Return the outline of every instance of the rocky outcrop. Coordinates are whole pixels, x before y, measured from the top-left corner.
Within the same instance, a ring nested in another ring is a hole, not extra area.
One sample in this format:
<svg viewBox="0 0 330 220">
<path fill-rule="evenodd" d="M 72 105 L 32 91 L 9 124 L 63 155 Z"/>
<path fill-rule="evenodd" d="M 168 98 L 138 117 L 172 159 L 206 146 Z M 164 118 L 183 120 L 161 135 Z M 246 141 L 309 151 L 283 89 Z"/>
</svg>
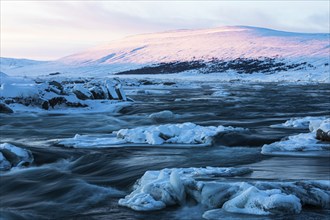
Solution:
<svg viewBox="0 0 330 220">
<path fill-rule="evenodd" d="M 30 86 L 28 90 L 34 90 L 33 95 L 19 95 L 8 97 L 0 97 L 0 98 L 4 103 L 0 105 L 0 113 L 10 113 L 14 112 L 7 105 L 16 103 L 28 106 L 38 107 L 45 110 L 49 110 L 61 107 L 71 107 L 75 108 L 88 107 L 88 102 L 84 102 L 87 100 L 109 100 L 126 101 L 128 100 L 125 93 L 122 88 L 121 83 L 117 80 L 107 80 L 103 81 L 87 79 L 81 80 L 77 79 L 69 80 L 53 80 L 47 81 L 39 78 L 35 83 L 35 86 Z M 21 94 L 27 94 L 23 89 Z"/>
</svg>

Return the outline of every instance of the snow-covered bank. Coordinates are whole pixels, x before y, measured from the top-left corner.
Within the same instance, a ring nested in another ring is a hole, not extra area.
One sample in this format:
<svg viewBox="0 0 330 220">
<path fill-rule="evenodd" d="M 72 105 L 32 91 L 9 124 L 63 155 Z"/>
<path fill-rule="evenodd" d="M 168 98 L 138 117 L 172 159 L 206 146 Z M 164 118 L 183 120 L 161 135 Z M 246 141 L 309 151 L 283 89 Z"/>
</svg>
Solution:
<svg viewBox="0 0 330 220">
<path fill-rule="evenodd" d="M 286 127 L 305 128 L 309 128 L 310 133 L 304 133 L 288 137 L 281 141 L 270 144 L 267 144 L 262 147 L 262 154 L 278 154 L 288 152 L 293 152 L 316 151 L 330 151 L 330 119 L 325 117 L 306 117 L 304 118 L 297 118 L 291 119 L 287 121 L 280 126 Z M 277 127 L 280 125 L 275 125 Z"/>
<path fill-rule="evenodd" d="M 32 154 L 29 150 L 24 149 L 8 143 L 2 143 L 4 144 L 0 144 L 0 171 L 6 171 L 12 169 L 10 168 L 19 167 L 23 167 L 28 166 L 32 164 L 34 160 L 34 158 Z"/>
<path fill-rule="evenodd" d="M 73 147 L 108 147 L 112 145 L 137 144 L 148 145 L 159 145 L 166 146 L 170 145 L 209 146 L 212 142 L 212 137 L 222 132 L 229 131 L 243 131 L 243 128 L 237 128 L 221 126 L 216 127 L 214 126 L 203 127 L 192 123 L 185 123 L 181 124 L 167 124 L 156 126 L 146 126 L 129 129 L 123 129 L 116 131 L 111 135 L 98 136 L 82 135 L 77 135 L 72 138 L 63 139 L 58 142 L 61 145 Z"/>
<path fill-rule="evenodd" d="M 276 182 L 261 182 L 221 181 L 225 178 L 245 175 L 253 171 L 246 168 L 222 168 L 208 167 L 206 168 L 179 168 L 165 169 L 158 171 L 147 171 L 136 183 L 133 188 L 133 192 L 124 198 L 119 200 L 119 204 L 133 209 L 137 211 L 149 211 L 161 209 L 173 205 L 183 205 L 189 200 L 202 205 L 211 210 L 219 208 L 227 212 L 260 215 L 289 214 L 300 213 L 303 207 L 310 205 L 321 208 L 329 208 L 330 196 L 330 181 L 326 180 L 318 181 Z"/>
<path fill-rule="evenodd" d="M 65 113 L 74 112 L 82 112 L 115 111 L 128 104 L 126 95 L 119 81 L 114 79 L 112 80 L 96 80 L 84 78 L 75 79 L 59 78 L 49 78 L 43 79 L 37 78 L 35 79 L 27 78 L 2 76 L 1 79 L 0 95 L 1 113 L 8 113 L 17 111 Z"/>
</svg>

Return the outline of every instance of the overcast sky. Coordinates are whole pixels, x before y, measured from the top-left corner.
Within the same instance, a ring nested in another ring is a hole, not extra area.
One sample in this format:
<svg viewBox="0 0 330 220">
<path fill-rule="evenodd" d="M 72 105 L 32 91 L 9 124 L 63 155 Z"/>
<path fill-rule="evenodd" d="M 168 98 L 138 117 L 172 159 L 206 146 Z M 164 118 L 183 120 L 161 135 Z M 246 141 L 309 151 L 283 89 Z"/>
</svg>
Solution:
<svg viewBox="0 0 330 220">
<path fill-rule="evenodd" d="M 209 28 L 230 25 L 245 25 L 270 28 L 274 29 L 297 32 L 318 32 L 329 33 L 329 6 L 329 1 L 239 1 L 134 1 L 26 1 L 19 1 L 1 0 L 1 56 L 45 60 L 55 59 L 84 50 L 90 47 L 130 35 L 177 29 Z"/>
</svg>

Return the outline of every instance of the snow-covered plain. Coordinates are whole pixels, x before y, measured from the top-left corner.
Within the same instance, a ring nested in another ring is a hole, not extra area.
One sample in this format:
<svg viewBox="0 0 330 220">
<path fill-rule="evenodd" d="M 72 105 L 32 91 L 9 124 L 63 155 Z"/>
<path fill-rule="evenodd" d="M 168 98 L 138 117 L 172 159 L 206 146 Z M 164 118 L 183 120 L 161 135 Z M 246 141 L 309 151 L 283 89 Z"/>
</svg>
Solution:
<svg viewBox="0 0 330 220">
<path fill-rule="evenodd" d="M 129 129 L 123 129 L 116 131 L 109 135 L 76 135 L 72 138 L 63 139 L 58 142 L 58 144 L 71 147 L 82 148 L 121 146 L 130 146 L 128 145 L 137 146 L 153 145 L 162 146 L 209 146 L 213 143 L 211 138 L 222 132 L 229 131 L 243 131 L 243 128 L 226 127 L 221 125 L 217 127 L 213 126 L 204 127 L 193 123 L 184 123 L 182 124 L 171 124 L 155 125 L 146 127 L 146 126 Z"/>
<path fill-rule="evenodd" d="M 227 212 L 257 215 L 292 214 L 300 213 L 303 207 L 310 205 L 322 208 L 329 208 L 330 203 L 330 184 L 329 180 L 317 181 L 277 182 L 259 182 L 223 181 L 224 178 L 247 175 L 253 171 L 247 168 L 229 168 L 207 167 L 205 168 L 179 168 L 165 169 L 157 171 L 147 171 L 135 184 L 131 193 L 124 198 L 119 200 L 119 205 L 126 206 L 137 211 L 149 211 L 162 209 L 168 206 L 179 205 L 183 205 L 189 200 L 193 200 L 198 204 L 200 204 L 211 210 L 220 208 Z M 208 212 L 203 215 L 207 216 Z"/>
</svg>

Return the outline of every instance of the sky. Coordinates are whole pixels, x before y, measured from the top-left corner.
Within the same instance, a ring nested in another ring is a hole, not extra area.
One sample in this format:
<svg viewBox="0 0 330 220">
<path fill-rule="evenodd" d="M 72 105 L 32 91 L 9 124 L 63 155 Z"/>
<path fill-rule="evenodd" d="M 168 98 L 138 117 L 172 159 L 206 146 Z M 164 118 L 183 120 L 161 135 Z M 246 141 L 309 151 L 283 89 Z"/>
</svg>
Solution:
<svg viewBox="0 0 330 220">
<path fill-rule="evenodd" d="M 1 57 L 26 58 L 40 60 L 53 60 L 82 51 L 94 46 L 131 35 L 179 29 L 193 29 L 208 28 L 232 25 L 243 25 L 261 27 L 294 32 L 319 33 L 330 33 L 329 9 L 329 0 L 321 1 L 314 0 L 310 1 L 261 1 L 169 1 L 72 1 L 50 0 L 46 1 L 10 0 L 1 0 Z"/>
</svg>

